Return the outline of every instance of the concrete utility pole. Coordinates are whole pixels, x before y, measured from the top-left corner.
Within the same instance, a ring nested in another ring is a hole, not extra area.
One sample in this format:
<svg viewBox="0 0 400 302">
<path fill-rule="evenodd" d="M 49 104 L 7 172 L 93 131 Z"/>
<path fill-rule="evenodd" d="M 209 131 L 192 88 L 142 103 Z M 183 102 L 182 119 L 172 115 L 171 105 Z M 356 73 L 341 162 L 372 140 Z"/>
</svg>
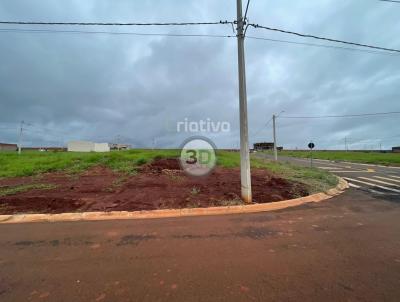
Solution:
<svg viewBox="0 0 400 302">
<path fill-rule="evenodd" d="M 18 150 L 18 154 L 21 154 L 21 147 L 22 141 L 23 129 L 24 121 L 21 121 L 20 129 L 19 134 Z"/>
<path fill-rule="evenodd" d="M 116 145 L 118 152 L 120 149 L 120 143 L 121 139 L 120 141 L 120 135 L 117 135 L 116 139 L 117 143 L 116 142 L 117 146 Z"/>
<path fill-rule="evenodd" d="M 240 120 L 240 147 L 241 169 L 241 194 L 245 203 L 252 203 L 251 175 L 250 170 L 250 156 L 249 152 L 248 129 L 247 106 L 246 78 L 245 71 L 244 37 L 244 25 L 245 21 L 242 15 L 242 0 L 237 0 L 237 30 L 238 52 L 238 68 L 239 78 Z"/>
<path fill-rule="evenodd" d="M 277 144 L 276 127 L 276 119 L 284 112 L 286 111 L 282 110 L 278 115 L 273 114 L 272 118 L 273 122 L 273 131 L 274 149 L 274 160 L 277 161 L 278 161 L 278 149 Z"/>
<path fill-rule="evenodd" d="M 273 118 L 273 132 L 274 148 L 274 160 L 277 161 L 278 159 L 277 145 L 276 132 L 276 116 L 274 113 Z"/>
</svg>

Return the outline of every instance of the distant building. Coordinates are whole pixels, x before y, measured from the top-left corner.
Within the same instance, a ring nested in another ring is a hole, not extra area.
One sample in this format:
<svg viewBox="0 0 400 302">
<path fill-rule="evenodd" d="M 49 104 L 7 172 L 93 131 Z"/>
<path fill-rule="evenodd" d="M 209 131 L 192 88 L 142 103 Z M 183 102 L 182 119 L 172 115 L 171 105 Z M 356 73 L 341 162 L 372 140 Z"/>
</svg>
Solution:
<svg viewBox="0 0 400 302">
<path fill-rule="evenodd" d="M 274 143 L 272 142 L 262 142 L 260 143 L 256 143 L 252 146 L 254 146 L 254 150 L 256 151 L 273 150 L 274 146 Z M 280 150 L 283 150 L 283 147 L 279 147 L 276 149 Z"/>
<path fill-rule="evenodd" d="M 87 141 L 72 141 L 67 143 L 67 150 L 70 152 L 108 152 L 110 151 L 110 147 L 108 143 L 98 143 Z"/>
<path fill-rule="evenodd" d="M 127 144 L 122 144 L 110 143 L 109 145 L 111 150 L 127 150 L 131 149 L 131 145 Z"/>
<path fill-rule="evenodd" d="M 270 142 L 262 142 L 260 143 L 254 143 L 254 150 L 258 151 L 267 150 L 272 150 L 274 146 L 274 143 Z"/>
<path fill-rule="evenodd" d="M 18 147 L 17 144 L 10 144 L 4 143 L 0 143 L 0 151 L 17 151 Z"/>
<path fill-rule="evenodd" d="M 22 151 L 34 151 L 47 152 L 51 151 L 56 152 L 60 152 L 67 151 L 67 148 L 63 147 L 22 147 Z"/>
<path fill-rule="evenodd" d="M 392 150 L 393 153 L 400 153 L 400 146 L 396 147 L 393 147 Z"/>
<path fill-rule="evenodd" d="M 110 148 L 108 143 L 94 143 L 94 150 L 92 151 L 97 152 L 110 152 Z"/>
</svg>

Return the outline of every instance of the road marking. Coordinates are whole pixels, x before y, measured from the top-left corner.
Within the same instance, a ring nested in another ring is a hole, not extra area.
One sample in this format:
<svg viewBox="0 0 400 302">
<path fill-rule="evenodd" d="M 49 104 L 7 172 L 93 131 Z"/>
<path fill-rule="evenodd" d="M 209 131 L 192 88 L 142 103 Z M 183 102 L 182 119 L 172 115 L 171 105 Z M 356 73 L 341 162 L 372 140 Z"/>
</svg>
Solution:
<svg viewBox="0 0 400 302">
<path fill-rule="evenodd" d="M 330 169 L 342 169 L 342 167 L 326 167 L 320 166 L 317 168 L 329 170 Z"/>
<path fill-rule="evenodd" d="M 344 163 L 348 163 L 356 165 L 369 166 L 374 167 L 389 168 L 399 168 L 397 167 L 388 166 L 373 164 L 357 163 L 351 162 L 345 162 L 344 160 Z"/>
<path fill-rule="evenodd" d="M 389 176 L 392 177 L 400 179 L 400 177 L 399 176 L 391 175 Z"/>
<path fill-rule="evenodd" d="M 354 184 L 350 182 L 349 181 L 349 186 L 354 188 L 370 192 L 371 193 L 382 195 L 385 194 L 385 193 L 378 191 L 375 190 L 370 188 L 365 188 Z"/>
<path fill-rule="evenodd" d="M 382 166 L 373 164 L 357 163 L 352 163 L 355 164 L 365 166 L 380 167 L 384 167 L 386 166 Z"/>
<path fill-rule="evenodd" d="M 353 162 L 343 161 L 324 160 L 318 159 L 313 159 L 316 161 L 323 161 L 335 163 L 341 163 L 346 164 L 359 165 L 366 166 L 377 167 L 393 169 L 400 169 L 400 167 L 398 166 L 389 166 L 374 164 L 369 164 Z"/>
<path fill-rule="evenodd" d="M 400 193 L 400 190 L 398 190 L 375 184 L 368 182 L 363 181 L 356 179 L 344 177 L 346 180 L 360 183 L 375 187 L 389 191 L 396 192 L 396 193 Z"/>
<path fill-rule="evenodd" d="M 386 194 L 393 194 L 391 193 L 386 193 L 374 190 L 374 189 L 367 188 L 364 190 L 366 190 L 372 193 L 377 194 L 383 195 Z"/>
<path fill-rule="evenodd" d="M 372 173 L 367 170 L 329 170 L 329 172 L 336 173 Z"/>
<path fill-rule="evenodd" d="M 341 167 L 341 163 L 336 162 L 332 161 L 328 161 L 322 160 L 313 159 L 313 161 L 318 162 L 322 162 L 319 164 L 323 165 L 321 164 L 329 166 L 334 166 L 338 167 L 337 166 Z M 310 159 L 307 160 L 310 161 Z"/>
<path fill-rule="evenodd" d="M 400 178 L 399 180 L 397 179 L 387 178 L 389 177 L 374 176 L 374 178 L 379 178 L 380 179 L 387 180 L 395 182 L 400 182 Z"/>
<path fill-rule="evenodd" d="M 353 162 L 343 161 L 331 160 L 317 159 L 313 159 L 313 161 L 318 162 L 322 162 L 327 165 L 329 165 L 329 163 L 336 164 L 336 165 L 345 164 L 365 166 L 376 167 L 394 169 L 400 169 L 400 167 L 398 166 L 389 166 L 374 164 L 370 164 Z M 307 162 L 311 161 L 309 159 L 299 158 L 293 157 L 293 159 L 303 161 L 307 161 Z"/>
<path fill-rule="evenodd" d="M 384 181 L 374 179 L 365 177 L 359 177 L 357 178 L 363 179 L 369 181 L 371 181 L 379 183 L 386 185 L 397 187 L 400 187 L 400 185 L 386 182 Z"/>
</svg>

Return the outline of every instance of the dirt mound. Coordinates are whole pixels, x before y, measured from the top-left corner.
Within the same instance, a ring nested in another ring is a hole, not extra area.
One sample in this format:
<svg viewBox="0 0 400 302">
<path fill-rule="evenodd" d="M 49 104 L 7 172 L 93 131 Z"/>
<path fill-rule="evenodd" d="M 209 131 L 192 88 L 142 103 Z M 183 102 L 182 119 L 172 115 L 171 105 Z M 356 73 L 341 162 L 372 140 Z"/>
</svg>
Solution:
<svg viewBox="0 0 400 302">
<path fill-rule="evenodd" d="M 45 190 L 33 190 L 12 195 L 0 197 L 0 214 L 23 213 L 54 213 L 88 211 L 149 210 L 167 208 L 203 207 L 240 204 L 241 187 L 240 180 L 240 172 L 238 168 L 232 169 L 218 167 L 207 177 L 198 178 L 187 176 L 180 168 L 178 160 L 169 158 L 156 160 L 142 168 L 137 175 L 118 174 L 105 167 L 94 167 L 79 175 L 69 175 L 61 173 L 51 173 L 45 174 L 40 177 L 26 177 L 0 180 L 0 187 L 34 183 L 53 184 L 56 188 Z M 253 201 L 259 203 L 278 201 L 307 195 L 307 190 L 303 185 L 275 177 L 265 170 L 261 169 L 252 169 Z"/>
<path fill-rule="evenodd" d="M 175 158 L 164 158 L 162 159 L 158 159 L 143 167 L 144 172 L 145 171 L 149 171 L 157 173 L 161 173 L 164 170 L 181 170 L 180 163 L 179 165 L 179 160 Z"/>
</svg>

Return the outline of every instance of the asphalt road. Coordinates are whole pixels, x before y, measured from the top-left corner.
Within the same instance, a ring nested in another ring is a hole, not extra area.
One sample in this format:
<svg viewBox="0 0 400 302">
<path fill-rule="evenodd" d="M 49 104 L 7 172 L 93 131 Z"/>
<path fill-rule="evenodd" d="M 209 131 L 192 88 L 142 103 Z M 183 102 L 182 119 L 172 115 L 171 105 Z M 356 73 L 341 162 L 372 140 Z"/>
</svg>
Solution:
<svg viewBox="0 0 400 302">
<path fill-rule="evenodd" d="M 378 165 L 362 164 L 314 159 L 313 160 L 313 166 L 322 169 L 332 172 L 334 174 L 346 179 L 351 187 L 364 192 L 372 196 L 379 198 L 396 201 L 400 201 L 400 167 L 389 167 Z M 310 159 L 298 158 L 279 156 L 279 160 L 303 166 L 310 166 Z M 272 155 L 261 153 L 256 153 L 254 156 L 272 159 Z"/>
<path fill-rule="evenodd" d="M 225 301 L 400 301 L 400 199 L 351 187 L 346 193 L 324 202 L 273 212 L 255 214 L 145 220 L 19 224 L 0 225 L 0 301 Z"/>
</svg>

